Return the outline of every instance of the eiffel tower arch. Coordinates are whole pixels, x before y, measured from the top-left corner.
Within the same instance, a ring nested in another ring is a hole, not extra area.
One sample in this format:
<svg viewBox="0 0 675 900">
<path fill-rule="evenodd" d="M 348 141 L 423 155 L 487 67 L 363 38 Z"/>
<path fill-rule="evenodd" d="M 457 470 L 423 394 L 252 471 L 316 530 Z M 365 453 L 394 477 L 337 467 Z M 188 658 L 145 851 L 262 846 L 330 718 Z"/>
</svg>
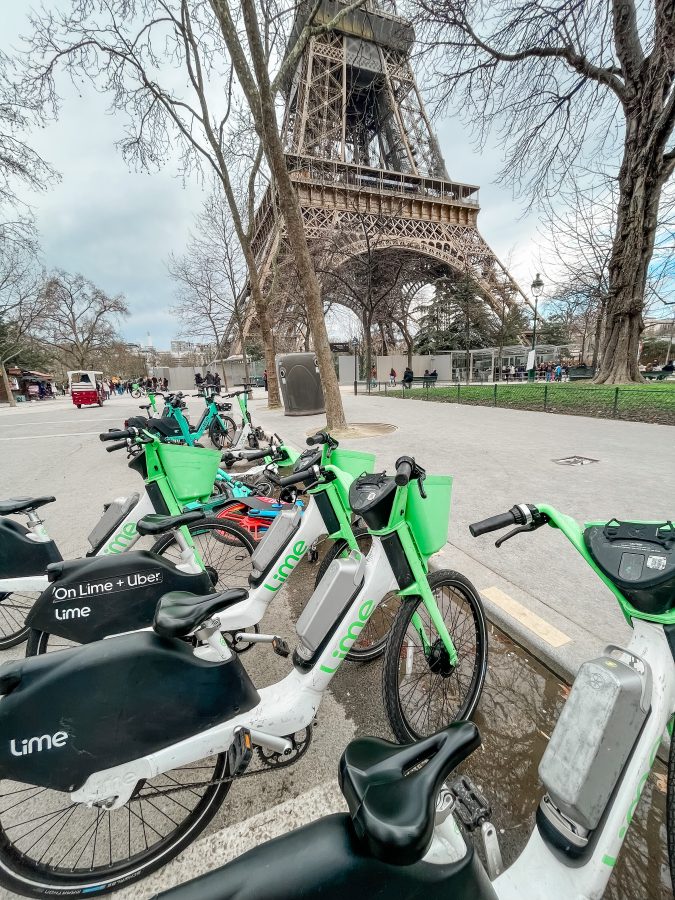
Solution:
<svg viewBox="0 0 675 900">
<path fill-rule="evenodd" d="M 419 270 L 430 279 L 471 274 L 486 302 L 496 311 L 507 305 L 530 302 L 478 232 L 479 187 L 451 180 L 424 106 L 409 60 L 414 41 L 413 25 L 396 15 L 392 3 L 370 1 L 342 18 L 338 28 L 312 37 L 287 84 L 283 135 L 287 166 L 299 198 L 308 239 L 318 245 L 330 235 L 339 235 L 338 264 L 348 265 L 350 259 L 366 252 L 364 229 L 376 229 L 378 251 L 393 248 L 419 259 Z M 264 286 L 275 295 L 273 274 L 292 261 L 274 191 L 270 187 L 255 214 L 253 247 Z M 338 0 L 322 0 L 314 19 L 315 24 L 327 23 L 345 4 Z M 316 2 L 301 3 L 294 27 L 299 33 Z"/>
</svg>

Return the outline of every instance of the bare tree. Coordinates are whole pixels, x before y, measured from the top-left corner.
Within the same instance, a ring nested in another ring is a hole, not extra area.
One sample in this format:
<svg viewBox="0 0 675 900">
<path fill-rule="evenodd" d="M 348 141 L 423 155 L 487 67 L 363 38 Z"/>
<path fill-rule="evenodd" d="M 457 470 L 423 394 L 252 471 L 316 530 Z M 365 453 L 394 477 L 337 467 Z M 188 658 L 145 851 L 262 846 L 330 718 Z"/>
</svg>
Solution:
<svg viewBox="0 0 675 900">
<path fill-rule="evenodd" d="M 20 241 L 6 240 L 0 237 L 0 373 L 10 405 L 15 406 L 15 400 L 10 389 L 6 368 L 9 363 L 16 361 L 34 344 L 34 335 L 36 327 L 43 313 L 43 304 L 41 296 L 42 275 L 38 261 L 30 244 L 25 244 Z"/>
<path fill-rule="evenodd" d="M 515 4 L 508 0 L 412 0 L 428 39 L 438 50 L 429 64 L 440 66 L 443 98 L 454 97 L 476 127 L 481 142 L 496 124 L 507 150 L 503 176 L 537 194 L 554 192 L 578 163 L 585 159 L 615 157 L 616 133 L 620 130 L 623 142 L 617 166 L 618 202 L 608 271 L 609 277 L 601 366 L 595 381 L 607 384 L 641 380 L 637 361 L 648 269 L 653 252 L 662 190 L 675 169 L 675 147 L 672 142 L 675 119 L 675 0 L 605 0 L 574 4 L 562 0 L 543 6 L 535 0 Z"/>
<path fill-rule="evenodd" d="M 128 308 L 122 295 L 111 297 L 80 274 L 71 274 L 58 269 L 46 280 L 40 295 L 42 310 L 37 331 L 40 340 L 57 351 L 66 367 L 86 369 L 94 364 L 96 356 L 118 341 L 116 326 L 117 321 L 128 314 Z"/>
</svg>

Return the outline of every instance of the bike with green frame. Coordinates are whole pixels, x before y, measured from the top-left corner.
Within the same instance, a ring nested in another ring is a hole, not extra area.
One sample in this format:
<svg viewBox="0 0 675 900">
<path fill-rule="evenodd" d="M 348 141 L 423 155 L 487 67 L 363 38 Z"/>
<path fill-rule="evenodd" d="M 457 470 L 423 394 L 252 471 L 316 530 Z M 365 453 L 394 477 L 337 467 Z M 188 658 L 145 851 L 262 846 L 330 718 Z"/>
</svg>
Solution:
<svg viewBox="0 0 675 900">
<path fill-rule="evenodd" d="M 486 672 L 487 638 L 480 598 L 467 580 L 453 572 L 429 578 L 427 560 L 446 541 L 452 479 L 427 475 L 410 457 L 398 460 L 394 477 L 366 474 L 353 479 L 330 463 L 309 466 L 280 481 L 313 487 L 323 483 L 351 492 L 351 506 L 368 521 L 374 536 L 367 557 L 356 550 L 334 561 L 297 621 L 293 668 L 282 680 L 258 690 L 222 633 L 258 620 L 306 550 L 299 521 L 280 565 L 252 573 L 249 590 L 229 591 L 202 598 L 172 591 L 159 600 L 152 631 L 129 634 L 75 648 L 44 659 L 9 663 L 0 670 L 0 726 L 6 735 L 46 734 L 58 748 L 58 765 L 52 765 L 50 754 L 14 755 L 6 745 L 0 754 L 1 789 L 18 798 L 0 812 L 0 884 L 35 898 L 50 893 L 103 894 L 144 877 L 181 852 L 209 824 L 237 778 L 263 775 L 296 762 L 307 752 L 323 695 L 383 597 L 395 589 L 404 597 L 385 657 L 385 705 L 393 730 L 410 738 L 472 713 L 479 699 Z M 255 640 L 285 656 L 289 648 L 278 636 L 235 633 L 234 640 Z M 426 699 L 423 720 L 410 717 L 406 695 L 412 688 Z M 38 818 L 29 835 L 16 823 Z M 411 685 L 405 681 L 422 659 L 423 667 Z M 409 625 L 421 650 L 410 653 Z M 246 772 L 254 748 L 258 754 L 258 767 Z M 449 606 L 438 603 L 447 588 Z M 326 525 L 335 532 L 339 521 Z"/>
</svg>

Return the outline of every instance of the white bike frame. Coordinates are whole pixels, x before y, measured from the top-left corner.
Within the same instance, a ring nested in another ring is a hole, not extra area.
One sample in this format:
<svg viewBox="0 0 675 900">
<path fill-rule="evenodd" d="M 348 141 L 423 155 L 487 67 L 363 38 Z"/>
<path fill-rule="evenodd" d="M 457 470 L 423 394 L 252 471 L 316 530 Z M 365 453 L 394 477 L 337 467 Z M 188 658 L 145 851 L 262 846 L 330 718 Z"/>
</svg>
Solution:
<svg viewBox="0 0 675 900">
<path fill-rule="evenodd" d="M 516 861 L 493 881 L 493 887 L 499 900 L 600 900 L 603 895 L 667 727 L 675 711 L 675 663 L 662 626 L 642 620 L 633 620 L 634 631 L 627 652 L 646 661 L 651 668 L 652 686 L 650 712 L 617 786 L 598 832 L 593 835 L 594 847 L 586 859 L 566 862 L 561 855 L 554 854 L 535 827 L 525 848 Z M 454 861 L 465 846 L 463 838 L 452 829 L 445 829 L 443 838 L 449 843 L 448 856 L 438 861 L 447 862 Z"/>
<path fill-rule="evenodd" d="M 290 749 L 291 745 L 284 737 L 311 725 L 330 682 L 378 604 L 390 591 L 398 589 L 397 582 L 379 539 L 374 536 L 366 561 L 362 586 L 348 610 L 334 629 L 330 640 L 311 668 L 303 673 L 295 669 L 280 681 L 259 691 L 260 701 L 252 710 L 144 757 L 92 774 L 81 788 L 70 795 L 73 802 L 91 804 L 104 801 L 107 808 L 119 808 L 128 801 L 139 780 L 153 778 L 167 771 L 225 751 L 231 746 L 235 729 L 242 726 L 250 730 L 253 742 L 277 750 Z M 222 629 L 227 630 L 232 622 L 238 622 L 244 617 L 241 609 L 249 600 L 216 614 Z"/>
</svg>

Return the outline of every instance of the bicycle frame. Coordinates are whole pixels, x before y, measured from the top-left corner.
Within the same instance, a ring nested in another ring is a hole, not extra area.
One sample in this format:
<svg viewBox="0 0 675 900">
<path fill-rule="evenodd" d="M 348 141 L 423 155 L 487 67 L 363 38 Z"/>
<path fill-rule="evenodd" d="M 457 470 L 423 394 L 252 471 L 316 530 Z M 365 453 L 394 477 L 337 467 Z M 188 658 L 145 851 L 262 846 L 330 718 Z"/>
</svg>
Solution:
<svg viewBox="0 0 675 900">
<path fill-rule="evenodd" d="M 204 434 L 215 419 L 224 431 L 227 431 L 216 405 L 216 400 L 212 393 L 205 399 L 206 407 L 196 428 L 192 432 L 189 423 L 181 409 L 170 404 L 168 405 L 169 417 L 174 418 L 180 427 L 181 435 L 175 437 L 169 436 L 164 439 L 170 443 L 183 442 L 192 447 Z"/>
</svg>

